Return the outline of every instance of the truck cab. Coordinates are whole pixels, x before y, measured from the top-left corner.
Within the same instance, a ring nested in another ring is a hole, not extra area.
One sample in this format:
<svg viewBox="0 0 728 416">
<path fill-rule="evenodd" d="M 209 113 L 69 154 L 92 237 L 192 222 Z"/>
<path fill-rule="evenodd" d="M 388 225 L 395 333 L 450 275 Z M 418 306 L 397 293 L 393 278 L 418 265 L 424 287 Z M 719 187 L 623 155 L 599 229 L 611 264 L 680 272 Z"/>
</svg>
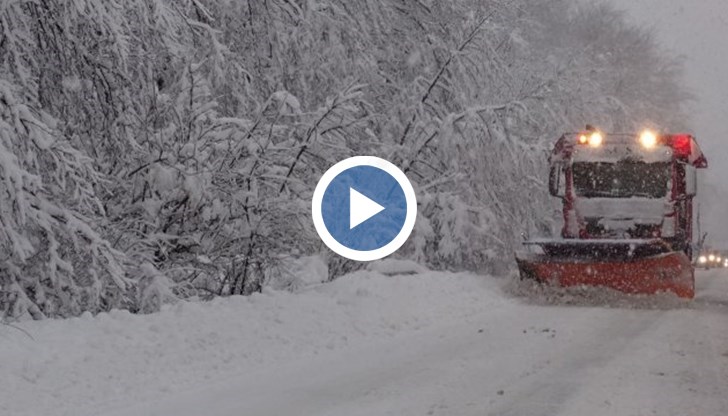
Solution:
<svg viewBox="0 0 728 416">
<path fill-rule="evenodd" d="M 556 143 L 550 159 L 549 189 L 551 194 L 561 198 L 564 221 L 561 234 L 564 239 L 612 239 L 616 240 L 645 239 L 660 239 L 676 250 L 684 251 L 690 259 L 693 228 L 693 199 L 697 190 L 697 169 L 707 167 L 707 163 L 693 136 L 686 134 L 659 134 L 648 130 L 638 134 L 605 134 L 593 129 L 583 132 L 563 135 Z"/>
</svg>

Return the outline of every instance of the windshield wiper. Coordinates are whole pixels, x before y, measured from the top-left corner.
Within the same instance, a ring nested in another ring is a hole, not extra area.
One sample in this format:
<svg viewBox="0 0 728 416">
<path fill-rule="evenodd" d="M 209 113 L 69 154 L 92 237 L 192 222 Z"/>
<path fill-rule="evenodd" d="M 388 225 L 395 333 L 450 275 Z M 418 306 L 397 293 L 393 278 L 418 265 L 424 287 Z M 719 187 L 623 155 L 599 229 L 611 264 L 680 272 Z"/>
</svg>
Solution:
<svg viewBox="0 0 728 416">
<path fill-rule="evenodd" d="M 621 197 L 621 196 L 612 192 L 598 191 L 586 191 L 588 192 L 583 192 L 582 196 L 587 198 L 602 197 Z"/>
<path fill-rule="evenodd" d="M 635 193 L 630 196 L 634 197 L 638 197 L 654 199 L 662 198 L 666 195 L 665 194 L 661 195 L 657 195 L 650 193 Z"/>
</svg>

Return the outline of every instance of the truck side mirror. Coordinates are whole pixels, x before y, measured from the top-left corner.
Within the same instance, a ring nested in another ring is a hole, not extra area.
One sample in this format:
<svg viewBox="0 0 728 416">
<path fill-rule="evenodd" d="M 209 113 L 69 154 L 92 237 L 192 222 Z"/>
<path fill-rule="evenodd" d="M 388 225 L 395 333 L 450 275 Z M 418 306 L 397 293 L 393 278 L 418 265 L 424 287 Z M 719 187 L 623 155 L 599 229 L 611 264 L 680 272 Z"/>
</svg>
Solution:
<svg viewBox="0 0 728 416">
<path fill-rule="evenodd" d="M 557 164 L 552 166 L 550 170 L 549 179 L 549 189 L 550 195 L 559 197 L 563 197 L 565 193 L 561 182 L 562 174 L 562 170 L 561 165 Z"/>
<path fill-rule="evenodd" d="M 695 196 L 697 193 L 697 172 L 694 167 L 689 165 L 685 165 L 685 187 L 687 196 Z"/>
</svg>

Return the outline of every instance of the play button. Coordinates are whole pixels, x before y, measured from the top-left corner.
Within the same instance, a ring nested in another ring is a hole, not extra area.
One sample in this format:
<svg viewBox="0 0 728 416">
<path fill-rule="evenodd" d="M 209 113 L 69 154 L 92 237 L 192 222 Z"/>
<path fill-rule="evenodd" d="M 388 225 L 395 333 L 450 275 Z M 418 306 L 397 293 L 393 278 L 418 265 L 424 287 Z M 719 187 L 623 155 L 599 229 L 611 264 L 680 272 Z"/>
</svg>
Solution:
<svg viewBox="0 0 728 416">
<path fill-rule="evenodd" d="M 312 216 L 316 230 L 324 243 L 336 253 L 352 260 L 365 261 L 375 260 L 391 254 L 401 247 L 409 236 L 414 226 L 416 215 L 416 198 L 412 186 L 402 171 L 388 161 L 368 155 L 350 158 L 337 163 L 324 174 L 315 189 L 312 201 Z"/>
<path fill-rule="evenodd" d="M 363 195 L 359 192 L 352 188 L 350 188 L 350 229 L 352 229 L 385 209 L 384 207 Z"/>
</svg>

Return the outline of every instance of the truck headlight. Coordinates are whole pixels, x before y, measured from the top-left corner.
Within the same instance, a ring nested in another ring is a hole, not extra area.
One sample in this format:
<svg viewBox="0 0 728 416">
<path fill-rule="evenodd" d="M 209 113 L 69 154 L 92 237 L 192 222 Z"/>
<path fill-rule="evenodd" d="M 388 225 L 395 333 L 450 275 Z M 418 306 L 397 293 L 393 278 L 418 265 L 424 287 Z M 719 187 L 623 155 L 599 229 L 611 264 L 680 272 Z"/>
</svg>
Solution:
<svg viewBox="0 0 728 416">
<path fill-rule="evenodd" d="M 646 130 L 640 135 L 639 140 L 642 146 L 647 149 L 650 149 L 655 147 L 657 143 L 657 138 L 656 134 L 649 130 Z"/>
<path fill-rule="evenodd" d="M 603 135 L 599 132 L 593 132 L 589 137 L 588 142 L 591 147 L 600 147 L 603 141 Z"/>
</svg>

